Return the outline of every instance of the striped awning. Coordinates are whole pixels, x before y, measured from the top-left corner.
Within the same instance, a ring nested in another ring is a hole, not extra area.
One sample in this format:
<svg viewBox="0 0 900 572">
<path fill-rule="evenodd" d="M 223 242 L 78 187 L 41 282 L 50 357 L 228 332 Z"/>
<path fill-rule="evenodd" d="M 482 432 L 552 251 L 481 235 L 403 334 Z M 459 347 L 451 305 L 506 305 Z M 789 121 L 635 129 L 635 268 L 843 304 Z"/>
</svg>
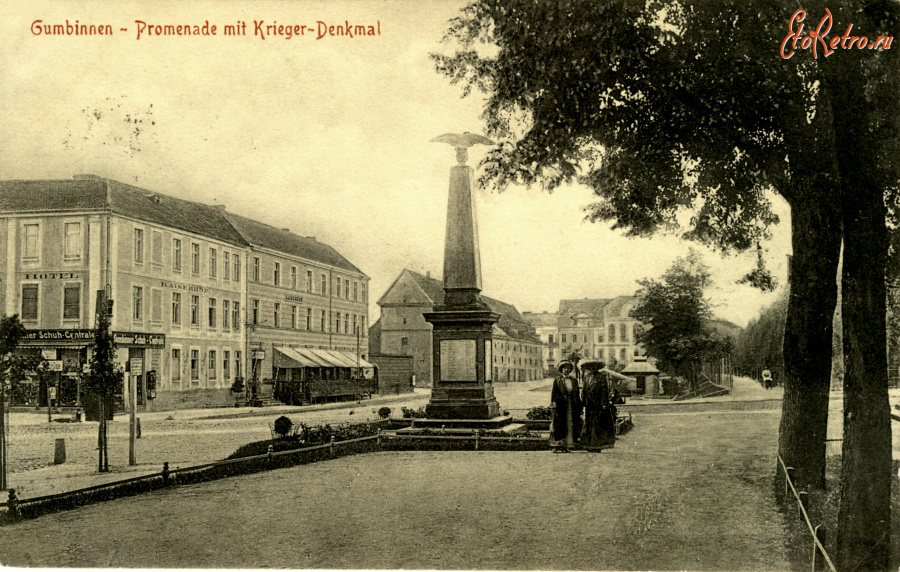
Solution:
<svg viewBox="0 0 900 572">
<path fill-rule="evenodd" d="M 282 368 L 330 367 L 345 368 L 357 368 L 357 355 L 338 350 L 328 350 L 305 348 L 275 347 L 275 368 Z M 358 365 L 362 368 L 373 368 L 376 366 L 359 357 Z"/>
</svg>

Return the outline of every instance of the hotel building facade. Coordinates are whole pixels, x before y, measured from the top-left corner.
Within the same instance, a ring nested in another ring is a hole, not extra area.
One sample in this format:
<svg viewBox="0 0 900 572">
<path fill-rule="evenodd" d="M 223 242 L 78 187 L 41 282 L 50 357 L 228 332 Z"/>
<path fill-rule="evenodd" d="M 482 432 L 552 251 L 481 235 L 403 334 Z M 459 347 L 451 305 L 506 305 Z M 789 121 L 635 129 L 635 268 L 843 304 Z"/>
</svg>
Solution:
<svg viewBox="0 0 900 572">
<path fill-rule="evenodd" d="M 283 323 L 278 312 L 289 312 L 293 295 L 264 284 L 264 261 L 282 260 L 288 274 L 293 266 L 330 270 L 343 260 L 342 278 L 366 285 L 369 279 L 331 248 L 226 212 L 223 208 L 203 205 L 87 174 L 70 180 L 0 181 L 0 305 L 6 315 L 17 314 L 29 331 L 21 350 L 43 356 L 57 378 L 48 384 L 56 387 L 60 404 L 81 403 L 77 388 L 88 363 L 97 291 L 105 289 L 114 303 L 111 327 L 118 346 L 117 359 L 122 369 L 136 376 L 138 410 L 157 410 L 234 403 L 230 389 L 236 377 L 259 380 L 259 393 L 271 392 L 271 356 L 276 346 L 335 347 L 336 340 L 300 326 L 287 315 Z M 329 305 L 365 319 L 365 303 L 347 305 L 344 300 Z M 258 227 L 283 238 L 283 243 L 264 242 L 248 231 Z M 279 253 L 292 240 L 313 244 L 305 250 Z M 47 403 L 42 389 L 33 399 L 36 405 Z M 330 294 L 317 301 L 316 310 L 328 302 Z M 302 308 L 297 300 L 297 317 L 312 305 Z M 274 318 L 270 329 L 258 327 Z M 284 299 L 283 309 L 275 299 Z"/>
</svg>

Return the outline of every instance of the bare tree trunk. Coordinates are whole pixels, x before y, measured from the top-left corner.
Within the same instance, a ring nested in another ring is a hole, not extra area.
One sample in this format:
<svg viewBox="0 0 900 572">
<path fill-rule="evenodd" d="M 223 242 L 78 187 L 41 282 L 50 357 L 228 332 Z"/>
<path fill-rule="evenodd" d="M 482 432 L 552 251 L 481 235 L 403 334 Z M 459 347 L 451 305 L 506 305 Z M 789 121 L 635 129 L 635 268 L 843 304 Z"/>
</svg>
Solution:
<svg viewBox="0 0 900 572">
<path fill-rule="evenodd" d="M 792 186 L 786 195 L 791 208 L 791 225 L 793 253 L 790 270 L 790 286 L 783 342 L 784 372 L 784 395 L 779 437 L 779 453 L 787 466 L 793 467 L 796 484 L 806 490 L 823 489 L 825 485 L 826 438 L 831 369 L 833 317 L 837 299 L 837 276 L 841 239 L 840 199 L 834 189 L 840 183 L 834 156 L 830 105 L 824 96 L 812 124 L 818 137 L 789 141 Z M 776 478 L 776 494 L 780 497 L 785 491 Z M 797 129 L 796 133 L 810 133 Z"/>
<path fill-rule="evenodd" d="M 886 312 L 886 276 L 888 244 L 884 198 L 884 179 L 879 171 L 880 137 L 889 140 L 896 136 L 895 130 L 880 117 L 872 117 L 867 97 L 865 68 L 868 58 L 855 53 L 846 58 L 836 58 L 830 68 L 835 104 L 843 111 L 835 117 L 836 147 L 841 174 L 844 234 L 844 253 L 842 287 L 842 307 L 844 366 L 844 437 L 842 455 L 841 490 L 837 537 L 837 567 L 842 570 L 887 570 L 891 559 L 891 425 L 887 385 Z M 870 97 L 891 98 L 896 109 L 897 95 L 895 89 L 882 83 L 877 85 Z"/>
</svg>

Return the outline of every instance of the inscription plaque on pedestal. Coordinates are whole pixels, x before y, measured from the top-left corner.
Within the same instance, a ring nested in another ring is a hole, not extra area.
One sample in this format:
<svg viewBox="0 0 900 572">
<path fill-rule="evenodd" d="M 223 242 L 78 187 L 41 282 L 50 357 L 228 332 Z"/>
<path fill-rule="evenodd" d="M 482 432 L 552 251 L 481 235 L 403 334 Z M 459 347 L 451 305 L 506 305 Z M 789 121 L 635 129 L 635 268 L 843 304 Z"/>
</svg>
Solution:
<svg viewBox="0 0 900 572">
<path fill-rule="evenodd" d="M 477 381 L 476 366 L 476 340 L 440 340 L 441 381 Z"/>
</svg>

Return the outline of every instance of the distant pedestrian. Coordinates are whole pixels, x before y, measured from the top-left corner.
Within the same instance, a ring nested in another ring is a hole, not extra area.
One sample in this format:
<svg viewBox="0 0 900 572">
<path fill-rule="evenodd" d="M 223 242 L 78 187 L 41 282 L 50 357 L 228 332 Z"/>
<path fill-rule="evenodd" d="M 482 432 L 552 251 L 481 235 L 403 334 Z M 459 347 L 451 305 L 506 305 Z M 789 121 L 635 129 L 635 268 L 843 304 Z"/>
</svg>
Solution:
<svg viewBox="0 0 900 572">
<path fill-rule="evenodd" d="M 599 361 L 589 361 L 582 364 L 583 400 L 585 414 L 584 429 L 580 444 L 590 451 L 599 452 L 603 449 L 613 447 L 615 442 L 615 410 L 609 376 L 603 369 L 605 364 Z"/>
<path fill-rule="evenodd" d="M 767 367 L 763 369 L 761 376 L 762 376 L 763 387 L 767 390 L 773 386 L 773 379 L 771 371 Z"/>
<path fill-rule="evenodd" d="M 559 374 L 555 379 L 551 393 L 552 424 L 551 431 L 551 445 L 554 452 L 567 452 L 576 444 L 581 433 L 582 425 L 581 417 L 583 408 L 581 401 L 578 382 L 573 375 L 575 368 L 574 364 L 568 360 L 563 360 L 558 367 Z"/>
</svg>

